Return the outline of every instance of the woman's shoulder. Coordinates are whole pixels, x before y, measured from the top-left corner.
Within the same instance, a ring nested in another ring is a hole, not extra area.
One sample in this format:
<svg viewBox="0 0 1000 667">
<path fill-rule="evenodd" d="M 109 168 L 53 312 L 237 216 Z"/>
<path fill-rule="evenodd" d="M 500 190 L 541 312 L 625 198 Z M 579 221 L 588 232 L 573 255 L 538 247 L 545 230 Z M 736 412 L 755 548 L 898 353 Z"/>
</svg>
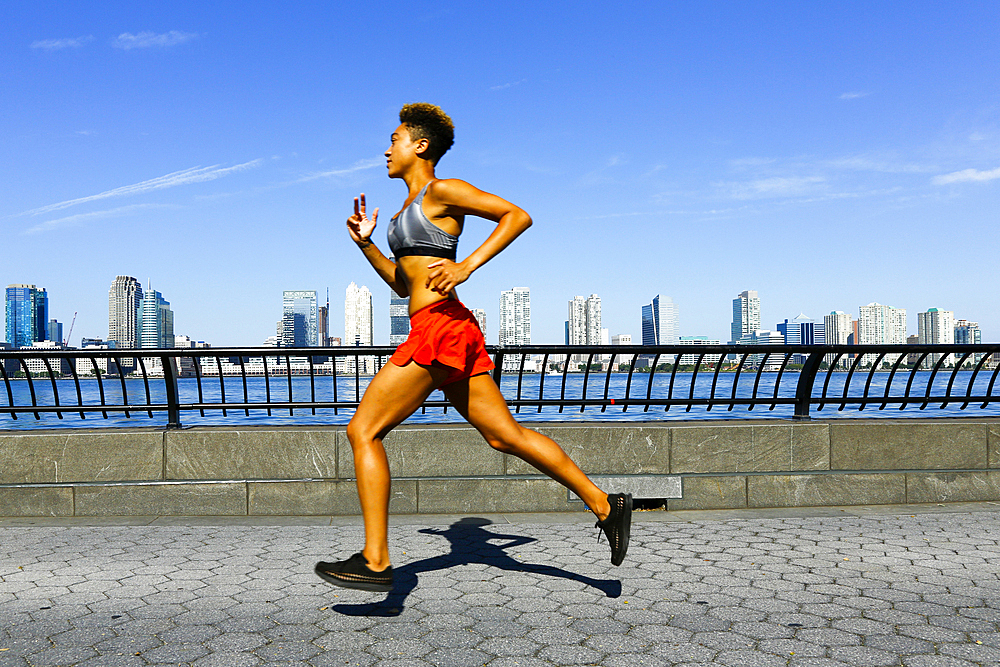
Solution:
<svg viewBox="0 0 1000 667">
<path fill-rule="evenodd" d="M 427 192 L 433 199 L 444 202 L 452 202 L 460 199 L 464 196 L 478 192 L 476 188 L 470 184 L 460 179 L 454 178 L 448 178 L 446 179 L 438 179 L 429 183 L 427 187 Z"/>
</svg>

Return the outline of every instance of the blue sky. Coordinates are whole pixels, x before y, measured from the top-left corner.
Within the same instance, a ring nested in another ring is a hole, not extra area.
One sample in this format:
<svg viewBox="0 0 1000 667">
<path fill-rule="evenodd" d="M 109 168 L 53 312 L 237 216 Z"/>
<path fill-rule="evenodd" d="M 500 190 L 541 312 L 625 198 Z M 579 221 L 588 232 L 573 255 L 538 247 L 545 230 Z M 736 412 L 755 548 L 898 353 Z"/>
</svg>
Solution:
<svg viewBox="0 0 1000 667">
<path fill-rule="evenodd" d="M 916 333 L 916 313 L 935 306 L 981 324 L 984 341 L 1000 341 L 997 234 L 1000 188 L 1000 4 L 993 2 L 548 3 L 194 3 L 6 3 L 0 29 L 0 226 L 4 239 L 0 283 L 35 283 L 49 291 L 50 315 L 68 325 L 78 311 L 73 338 L 107 336 L 107 290 L 116 274 L 132 275 L 162 292 L 175 311 L 175 332 L 217 345 L 257 345 L 274 332 L 284 289 L 330 289 L 332 334 L 342 335 L 344 290 L 352 280 L 375 293 L 375 343 L 388 343 L 388 292 L 347 238 L 344 223 L 357 192 L 391 215 L 406 196 L 402 182 L 387 179 L 382 155 L 403 102 L 428 101 L 441 105 L 457 123 L 456 145 L 439 165 L 438 176 L 462 178 L 525 207 L 536 225 L 458 289 L 467 306 L 487 309 L 489 342 L 495 343 L 499 292 L 514 286 L 531 287 L 533 343 L 562 343 L 567 300 L 597 292 L 610 333 L 640 334 L 640 307 L 661 293 L 678 303 L 680 334 L 728 337 L 732 300 L 742 289 L 758 290 L 766 328 L 802 312 L 814 318 L 874 301 L 907 309 L 910 333 Z M 469 220 L 459 250 L 466 254 L 489 234 L 488 222 Z M 384 249 L 386 215 L 374 237 Z"/>
</svg>

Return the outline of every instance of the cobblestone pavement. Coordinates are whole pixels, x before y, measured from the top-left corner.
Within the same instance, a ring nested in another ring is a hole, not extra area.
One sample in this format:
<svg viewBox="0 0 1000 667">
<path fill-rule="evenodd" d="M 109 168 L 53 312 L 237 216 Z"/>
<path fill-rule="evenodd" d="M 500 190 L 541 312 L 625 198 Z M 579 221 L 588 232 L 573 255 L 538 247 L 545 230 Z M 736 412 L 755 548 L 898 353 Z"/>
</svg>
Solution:
<svg viewBox="0 0 1000 667">
<path fill-rule="evenodd" d="M 591 665 L 619 667 L 723 665 L 816 667 L 892 665 L 946 667 L 1000 664 L 1000 520 L 996 504 L 730 512 L 651 512 L 638 515 L 628 559 L 620 569 L 609 565 L 607 542 L 597 543 L 591 520 L 583 516 L 396 517 L 391 533 L 397 585 L 390 595 L 336 590 L 311 572 L 315 560 L 347 556 L 360 545 L 362 533 L 356 519 L 287 518 L 283 520 L 217 519 L 0 520 L 0 665 L 221 665 L 377 665 L 381 667 Z"/>
</svg>

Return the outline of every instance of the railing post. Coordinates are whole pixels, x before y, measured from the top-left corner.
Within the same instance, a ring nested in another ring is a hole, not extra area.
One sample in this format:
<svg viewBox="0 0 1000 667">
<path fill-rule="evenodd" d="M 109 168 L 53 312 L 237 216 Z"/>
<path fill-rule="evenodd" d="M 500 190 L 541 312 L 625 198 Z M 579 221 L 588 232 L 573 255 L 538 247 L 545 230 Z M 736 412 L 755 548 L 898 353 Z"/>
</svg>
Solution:
<svg viewBox="0 0 1000 667">
<path fill-rule="evenodd" d="M 502 368 L 504 357 L 504 352 L 502 347 L 496 349 L 494 360 L 495 367 L 493 371 L 492 377 L 497 386 L 501 387 Z"/>
<path fill-rule="evenodd" d="M 168 409 L 168 419 L 166 427 L 169 429 L 181 428 L 179 412 L 179 402 L 177 358 L 165 356 L 161 358 L 162 367 L 164 372 L 164 379 Z"/>
<path fill-rule="evenodd" d="M 796 390 L 796 399 L 793 419 L 800 420 L 810 419 L 810 402 L 812 391 L 817 373 L 826 353 L 819 351 L 812 351 L 800 373 Z"/>
</svg>

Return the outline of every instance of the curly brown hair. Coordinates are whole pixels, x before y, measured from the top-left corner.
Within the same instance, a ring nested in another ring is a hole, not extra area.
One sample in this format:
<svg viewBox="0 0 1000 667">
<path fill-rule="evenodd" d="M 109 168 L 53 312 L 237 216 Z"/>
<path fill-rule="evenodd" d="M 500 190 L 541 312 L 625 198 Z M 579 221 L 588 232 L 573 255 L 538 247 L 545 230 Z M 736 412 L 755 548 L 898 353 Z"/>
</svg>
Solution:
<svg viewBox="0 0 1000 667">
<path fill-rule="evenodd" d="M 454 143 L 454 125 L 449 116 L 438 106 L 427 103 L 411 103 L 403 106 L 399 114 L 400 122 L 406 126 L 410 134 L 411 140 L 427 139 L 429 143 L 427 155 L 435 165 Z"/>
</svg>

